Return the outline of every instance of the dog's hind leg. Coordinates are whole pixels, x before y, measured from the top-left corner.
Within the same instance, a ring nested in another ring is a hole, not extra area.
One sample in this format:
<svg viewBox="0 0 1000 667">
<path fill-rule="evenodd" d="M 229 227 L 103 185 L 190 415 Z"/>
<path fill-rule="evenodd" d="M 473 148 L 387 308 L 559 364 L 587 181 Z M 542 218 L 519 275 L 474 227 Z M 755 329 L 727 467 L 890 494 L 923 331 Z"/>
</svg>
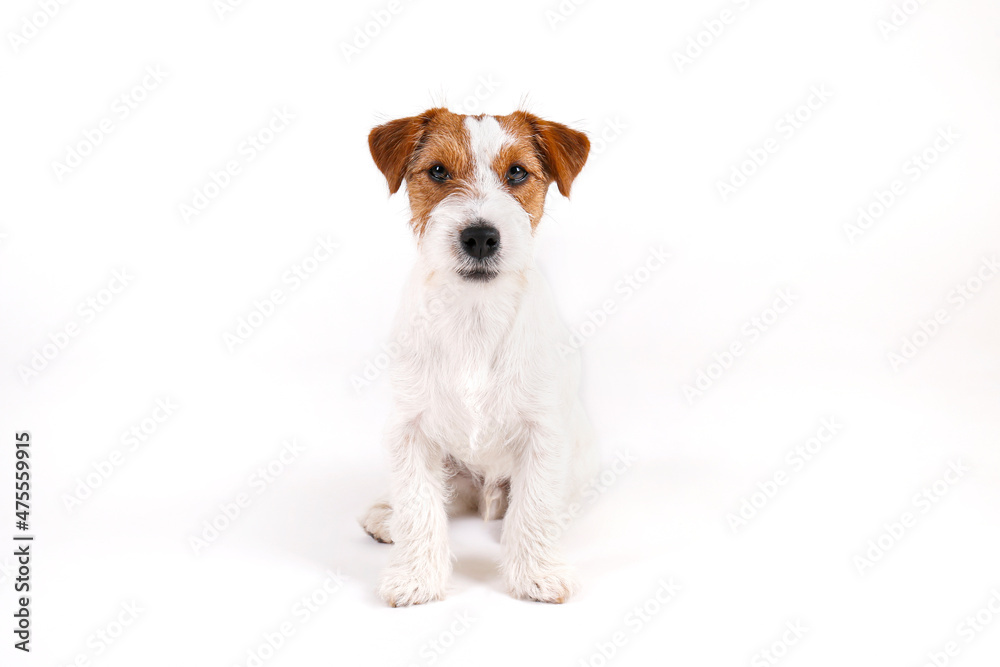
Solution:
<svg viewBox="0 0 1000 667">
<path fill-rule="evenodd" d="M 511 480 L 505 478 L 499 479 L 487 479 L 469 470 L 466 466 L 450 457 L 445 462 L 445 468 L 448 475 L 449 493 L 448 514 L 452 517 L 470 513 L 479 513 L 486 521 L 503 518 L 507 506 Z"/>
<path fill-rule="evenodd" d="M 503 489 L 497 490 L 497 485 L 491 485 L 489 490 L 483 486 L 483 481 L 462 465 L 449 457 L 445 464 L 449 490 L 448 515 L 453 516 L 477 512 L 482 508 L 484 519 L 502 518 L 506 506 L 509 481 L 503 480 Z M 366 533 L 378 542 L 391 544 L 390 524 L 393 510 L 389 499 L 386 495 L 373 504 L 359 521 Z"/>
<path fill-rule="evenodd" d="M 376 502 L 359 521 L 367 534 L 380 543 L 387 543 L 391 544 L 392 540 L 389 528 L 392 515 L 392 508 L 387 496 Z"/>
<path fill-rule="evenodd" d="M 448 477 L 449 496 L 447 510 L 450 517 L 477 512 L 480 489 L 482 481 L 461 464 L 449 458 L 445 466 Z"/>
<path fill-rule="evenodd" d="M 510 489 L 510 479 L 496 480 L 488 481 L 483 484 L 479 500 L 479 507 L 480 513 L 485 521 L 496 519 L 502 519 L 506 512 Z"/>
</svg>

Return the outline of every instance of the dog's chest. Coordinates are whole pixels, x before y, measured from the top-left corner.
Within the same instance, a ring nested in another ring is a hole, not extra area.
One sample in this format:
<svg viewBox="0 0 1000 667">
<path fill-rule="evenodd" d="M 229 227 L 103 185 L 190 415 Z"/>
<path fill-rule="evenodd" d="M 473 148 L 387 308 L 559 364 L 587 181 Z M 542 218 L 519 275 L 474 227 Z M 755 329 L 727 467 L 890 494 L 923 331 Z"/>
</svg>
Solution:
<svg viewBox="0 0 1000 667">
<path fill-rule="evenodd" d="M 471 453 L 504 443 L 516 420 L 517 406 L 522 400 L 516 384 L 510 376 L 506 350 L 470 346 L 463 350 L 453 350 L 445 355 L 435 371 L 436 395 L 442 398 L 441 405 L 430 407 L 439 409 L 442 418 L 449 419 L 457 431 L 455 442 L 466 443 Z"/>
<path fill-rule="evenodd" d="M 471 314 L 460 312 L 443 314 L 430 348 L 434 351 L 424 359 L 422 373 L 429 383 L 424 414 L 434 425 L 437 431 L 448 434 L 447 445 L 453 454 L 467 461 L 506 447 L 518 426 L 519 407 L 527 398 L 514 370 L 520 362 L 515 352 L 520 346 L 510 315 L 494 312 Z"/>
</svg>

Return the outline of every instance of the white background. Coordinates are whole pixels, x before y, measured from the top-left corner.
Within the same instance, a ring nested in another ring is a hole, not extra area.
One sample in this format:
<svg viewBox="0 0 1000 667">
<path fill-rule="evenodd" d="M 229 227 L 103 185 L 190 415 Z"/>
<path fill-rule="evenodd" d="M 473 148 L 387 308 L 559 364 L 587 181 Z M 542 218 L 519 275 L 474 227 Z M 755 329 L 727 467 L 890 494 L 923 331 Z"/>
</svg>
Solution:
<svg viewBox="0 0 1000 667">
<path fill-rule="evenodd" d="M 890 0 L 647 3 L 592 0 L 553 20 L 553 3 L 405 2 L 350 61 L 342 51 L 388 3 L 247 2 L 221 17 L 211 2 L 71 2 L 43 21 L 38 3 L 7 1 L 2 17 L 0 211 L 0 428 L 3 440 L 0 540 L 13 545 L 13 434 L 28 429 L 33 437 L 33 652 L 13 651 L 12 545 L 0 548 L 0 663 L 20 665 L 243 665 L 286 620 L 295 630 L 266 665 L 672 664 L 759 665 L 790 622 L 807 629 L 792 647 L 774 646 L 782 665 L 921 665 L 953 639 L 961 667 L 995 665 L 1000 653 L 1000 613 L 969 638 L 961 625 L 999 591 L 1000 275 L 978 282 L 980 267 L 1000 251 L 998 168 L 1000 149 L 1000 7 L 988 0 L 906 3 L 912 14 L 888 35 L 879 25 L 894 13 Z M 366 134 L 378 122 L 420 112 L 443 94 L 454 109 L 503 114 L 518 106 L 590 132 L 596 146 L 568 201 L 552 189 L 536 253 L 568 323 L 576 330 L 609 298 L 617 309 L 584 340 L 584 395 L 608 463 L 625 451 L 637 459 L 570 528 L 564 542 L 584 584 L 580 595 L 559 607 L 507 597 L 497 573 L 499 524 L 468 518 L 452 524 L 456 567 L 448 600 L 411 609 L 389 609 L 372 592 L 389 550 L 366 536 L 354 521 L 387 484 L 380 434 L 390 399 L 383 376 L 357 390 L 351 380 L 378 359 L 414 252 L 402 193 L 392 198 L 368 154 Z M 253 501 L 197 556 L 189 541 L 243 492 Z M 232 352 L 224 339 L 275 288 L 286 299 Z M 778 149 L 724 202 L 717 186 L 772 137 Z M 242 170 L 187 222 L 180 209 L 234 158 Z M 292 438 L 304 449 L 259 495 L 250 478 Z M 785 460 L 830 418 L 844 426 L 801 470 Z M 789 476 L 746 524 L 734 530 L 727 516 L 782 471 Z M 248 162 L 240 146 L 284 107 L 295 119 Z M 320 236 L 339 246 L 296 290 L 281 277 L 311 255 Z M 844 230 L 898 178 L 904 190 L 861 235 Z M 113 129 L 61 180 L 55 169 L 106 117 Z M 793 305 L 752 341 L 743 326 L 767 312 L 781 289 L 793 295 Z M 915 181 L 907 170 L 947 127 L 958 137 Z M 321 586 L 328 570 L 344 578 L 307 619 L 292 607 Z M 946 474 L 952 461 L 969 469 L 928 506 L 913 498 Z M 143 610 L 109 647 L 98 638 L 133 601 Z M 702 370 L 717 377 L 695 401 L 683 393 Z M 916 335 L 919 350 L 895 369 L 888 356 Z M 124 432 L 145 426 L 152 433 L 132 452 L 121 440 Z M 672 258 L 651 275 L 640 270 L 654 247 Z M 71 510 L 65 501 L 89 478 L 100 486 Z M 162 82 L 133 94 L 148 66 L 166 73 Z M 647 279 L 629 298 L 615 287 L 627 274 Z M 180 406 L 152 431 L 157 399 Z M 723 370 L 714 357 L 740 341 L 744 350 Z M 665 605 L 654 600 L 663 579 L 682 589 Z M 870 568 L 856 562 L 880 539 L 885 550 Z M 908 512 L 915 518 L 897 539 L 882 534 Z M 131 279 L 117 295 L 102 291 L 123 268 Z M 86 300 L 110 298 L 100 314 L 85 321 Z M 676 56 L 700 38 L 703 51 L 679 66 Z M 797 109 L 803 121 L 790 137 L 779 124 Z M 93 476 L 117 450 L 123 453 L 107 479 Z M 121 119 L 121 94 L 144 98 Z M 833 96 L 804 110 L 815 86 Z M 652 612 L 640 623 L 632 610 L 646 603 Z"/>
</svg>

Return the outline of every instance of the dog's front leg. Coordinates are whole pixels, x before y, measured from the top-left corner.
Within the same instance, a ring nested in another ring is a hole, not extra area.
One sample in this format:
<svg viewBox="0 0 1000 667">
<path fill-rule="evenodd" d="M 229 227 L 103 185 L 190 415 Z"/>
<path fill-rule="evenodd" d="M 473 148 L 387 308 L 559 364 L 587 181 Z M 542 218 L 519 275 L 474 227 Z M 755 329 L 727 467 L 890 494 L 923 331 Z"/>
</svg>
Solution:
<svg viewBox="0 0 1000 667">
<path fill-rule="evenodd" d="M 390 529 L 393 541 L 389 564 L 379 583 L 378 594 L 393 607 L 425 603 L 443 598 L 451 566 L 451 556 L 447 539 L 446 490 L 443 460 L 440 449 L 421 432 L 418 420 L 398 422 L 387 430 L 388 446 L 392 465 L 391 480 L 392 515 Z"/>
<path fill-rule="evenodd" d="M 526 430 L 519 466 L 511 481 L 509 506 L 503 523 L 502 540 L 504 551 L 503 569 L 509 591 L 516 597 L 560 604 L 568 599 L 576 587 L 573 573 L 563 560 L 558 543 L 562 530 L 558 518 L 565 502 L 568 470 L 567 449 L 564 437 L 557 432 L 537 425 L 530 425 Z"/>
</svg>

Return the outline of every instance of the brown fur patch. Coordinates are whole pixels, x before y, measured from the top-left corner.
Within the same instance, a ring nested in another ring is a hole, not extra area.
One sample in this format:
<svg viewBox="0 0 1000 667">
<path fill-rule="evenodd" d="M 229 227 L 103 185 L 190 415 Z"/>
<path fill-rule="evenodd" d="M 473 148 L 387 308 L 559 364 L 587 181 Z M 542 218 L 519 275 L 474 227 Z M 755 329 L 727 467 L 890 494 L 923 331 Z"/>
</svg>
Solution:
<svg viewBox="0 0 1000 667">
<path fill-rule="evenodd" d="M 464 127 L 464 116 L 441 109 L 426 127 L 425 134 L 419 148 L 413 157 L 406 175 L 407 188 L 412 216 L 411 225 L 418 236 L 422 235 L 432 211 L 445 197 L 462 189 L 473 177 L 474 167 L 470 153 L 469 137 Z M 438 163 L 444 167 L 451 177 L 445 182 L 438 182 L 431 178 L 428 171 Z"/>
<path fill-rule="evenodd" d="M 417 117 L 410 117 L 394 120 L 374 128 L 370 131 L 368 139 L 370 151 L 376 165 L 386 178 L 391 194 L 397 192 L 405 175 L 410 160 L 418 146 L 424 131 L 424 127 L 437 110 L 432 109 Z"/>
<path fill-rule="evenodd" d="M 520 204 L 530 217 L 533 233 L 542 217 L 548 187 L 552 180 L 545 168 L 544 157 L 540 152 L 534 136 L 534 129 L 526 120 L 515 113 L 510 115 L 497 118 L 502 130 L 516 138 L 515 142 L 501 149 L 494 161 L 493 167 L 504 186 Z M 519 165 L 530 173 L 524 182 L 512 185 L 507 183 L 506 173 L 513 164 Z"/>
<path fill-rule="evenodd" d="M 528 126 L 550 183 L 555 182 L 561 194 L 569 196 L 572 183 L 584 165 L 589 154 L 590 142 L 585 134 L 560 123 L 544 120 L 527 112 L 519 110 L 498 119 L 502 126 L 515 125 Z"/>
</svg>

